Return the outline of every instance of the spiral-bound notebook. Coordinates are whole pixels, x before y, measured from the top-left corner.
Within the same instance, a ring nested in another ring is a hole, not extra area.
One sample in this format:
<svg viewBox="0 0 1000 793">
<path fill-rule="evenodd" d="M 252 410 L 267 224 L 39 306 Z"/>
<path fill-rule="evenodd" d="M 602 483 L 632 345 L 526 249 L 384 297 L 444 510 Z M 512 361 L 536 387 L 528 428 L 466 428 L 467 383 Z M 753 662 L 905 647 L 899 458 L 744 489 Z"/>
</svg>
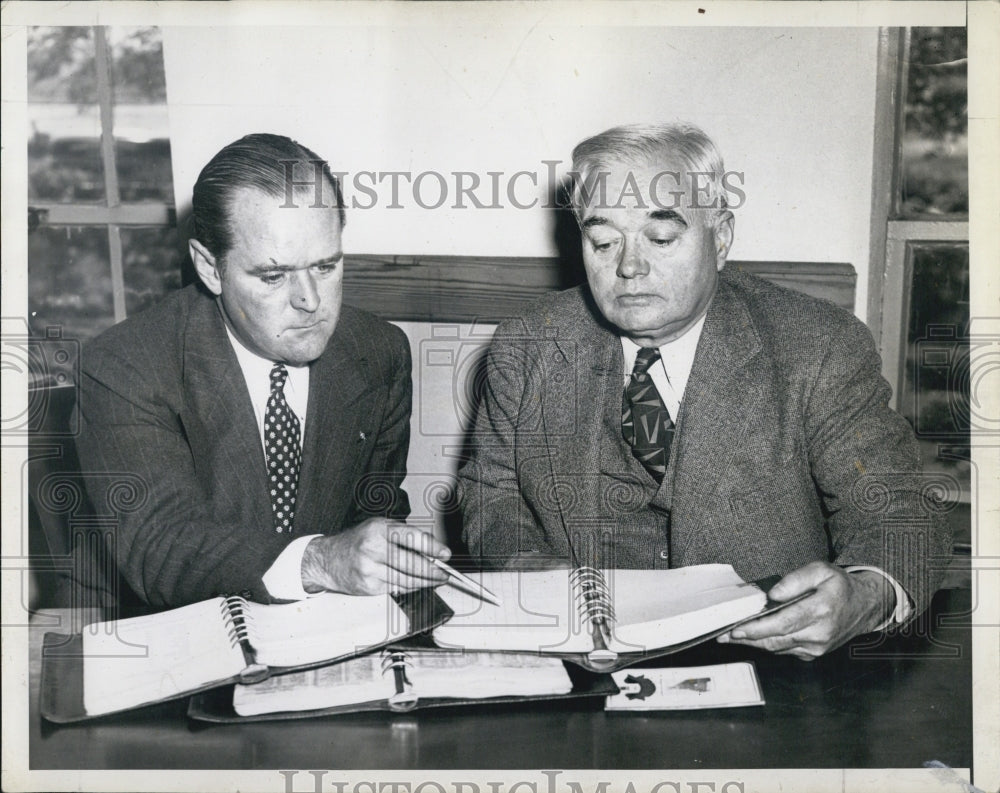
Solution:
<svg viewBox="0 0 1000 793">
<path fill-rule="evenodd" d="M 662 570 L 597 570 L 585 567 L 567 570 L 485 572 L 469 576 L 499 596 L 503 606 L 492 605 L 450 584 L 438 590 L 455 615 L 432 633 L 437 646 L 479 651 L 508 651 L 553 654 L 600 672 L 618 669 L 642 659 L 676 652 L 718 635 L 737 624 L 780 609 L 799 599 L 776 604 L 767 598 L 766 589 L 778 579 L 748 584 L 728 564 L 709 564 Z"/>
<path fill-rule="evenodd" d="M 88 625 L 80 635 L 47 634 L 43 646 L 40 711 L 47 720 L 60 723 L 82 720 L 172 699 L 232 682 L 252 683 L 286 671 L 310 668 L 352 657 L 440 625 L 452 613 L 431 589 L 401 595 L 363 597 L 329 594 L 290 604 L 264 605 L 235 597 L 218 598 L 156 614 Z"/>
</svg>

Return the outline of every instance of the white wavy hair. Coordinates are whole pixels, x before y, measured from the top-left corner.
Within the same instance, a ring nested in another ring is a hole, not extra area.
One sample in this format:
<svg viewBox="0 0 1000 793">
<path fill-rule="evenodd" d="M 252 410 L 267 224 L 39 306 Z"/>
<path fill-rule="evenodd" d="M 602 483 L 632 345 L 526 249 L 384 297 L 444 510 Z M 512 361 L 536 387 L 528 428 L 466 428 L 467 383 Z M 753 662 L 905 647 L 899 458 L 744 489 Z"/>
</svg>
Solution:
<svg viewBox="0 0 1000 793">
<path fill-rule="evenodd" d="M 614 163 L 644 164 L 670 161 L 680 166 L 685 173 L 706 174 L 707 199 L 720 211 L 726 209 L 726 195 L 722 183 L 724 172 L 723 159 L 714 142 L 701 128 L 685 121 L 655 124 L 633 124 L 614 127 L 581 142 L 574 148 L 572 155 L 572 182 L 570 198 L 575 215 L 580 219 L 584 201 L 583 190 L 601 172 L 607 172 Z"/>
</svg>

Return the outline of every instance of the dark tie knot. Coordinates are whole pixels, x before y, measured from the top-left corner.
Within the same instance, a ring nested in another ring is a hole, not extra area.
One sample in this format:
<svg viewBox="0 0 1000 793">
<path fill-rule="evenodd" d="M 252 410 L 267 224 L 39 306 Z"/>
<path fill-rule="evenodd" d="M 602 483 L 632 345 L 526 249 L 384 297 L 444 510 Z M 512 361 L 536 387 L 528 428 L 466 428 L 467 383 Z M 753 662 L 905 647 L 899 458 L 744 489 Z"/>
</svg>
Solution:
<svg viewBox="0 0 1000 793">
<path fill-rule="evenodd" d="M 651 366 L 661 357 L 658 348 L 641 348 L 637 355 L 633 371 L 633 376 L 642 376 L 646 374 Z"/>
<path fill-rule="evenodd" d="M 288 375 L 287 370 L 283 363 L 275 363 L 270 373 L 271 393 L 282 390 Z"/>
</svg>

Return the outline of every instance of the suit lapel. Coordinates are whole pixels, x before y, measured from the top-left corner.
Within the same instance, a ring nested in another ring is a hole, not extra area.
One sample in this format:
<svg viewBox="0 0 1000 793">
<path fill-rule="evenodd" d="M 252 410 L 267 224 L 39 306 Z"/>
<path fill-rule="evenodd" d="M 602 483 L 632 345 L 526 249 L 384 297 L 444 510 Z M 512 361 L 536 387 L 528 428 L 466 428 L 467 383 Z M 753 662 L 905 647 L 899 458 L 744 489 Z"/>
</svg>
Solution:
<svg viewBox="0 0 1000 793">
<path fill-rule="evenodd" d="M 228 490 L 234 503 L 242 502 L 239 512 L 258 521 L 261 514 L 270 514 L 270 502 L 267 494 L 266 463 L 254 412 L 243 374 L 228 338 L 222 317 L 214 300 L 204 296 L 193 304 L 185 335 L 184 360 L 184 378 L 187 397 L 205 434 L 204 439 L 199 439 L 214 457 L 226 453 L 233 464 L 215 465 L 209 474 L 221 490 Z"/>
<path fill-rule="evenodd" d="M 609 459 L 603 452 L 603 407 L 608 400 L 621 399 L 623 356 L 619 339 L 615 332 L 597 321 L 586 302 L 581 311 L 556 317 L 558 337 L 555 344 L 562 356 L 553 363 L 543 363 L 542 380 L 546 392 L 545 405 L 550 464 L 556 477 L 574 497 L 573 514 L 587 516 L 601 515 L 604 508 L 603 493 L 594 474 L 607 473 L 617 480 L 622 474 L 621 460 Z M 553 436 L 550 415 L 560 415 L 559 431 Z M 587 461 L 597 461 L 599 470 L 594 472 Z M 572 516 L 563 514 L 566 525 L 570 526 Z"/>
<path fill-rule="evenodd" d="M 307 416 L 296 518 L 296 532 L 322 530 L 326 527 L 339 525 L 353 501 L 353 493 L 344 492 L 350 487 L 359 457 L 358 448 L 376 428 L 365 426 L 370 421 L 371 405 L 360 398 L 370 387 L 368 361 L 361 354 L 349 315 L 343 315 L 326 351 L 311 367 Z"/>
<path fill-rule="evenodd" d="M 766 384 L 756 369 L 749 365 L 759 353 L 761 345 L 751 317 L 745 305 L 723 280 L 710 306 L 681 408 L 677 439 L 671 462 L 674 478 L 673 513 L 671 545 L 676 558 L 682 558 L 684 550 L 703 528 L 702 512 L 710 506 L 710 499 L 725 474 L 731 459 L 746 433 L 748 423 L 764 394 Z"/>
</svg>

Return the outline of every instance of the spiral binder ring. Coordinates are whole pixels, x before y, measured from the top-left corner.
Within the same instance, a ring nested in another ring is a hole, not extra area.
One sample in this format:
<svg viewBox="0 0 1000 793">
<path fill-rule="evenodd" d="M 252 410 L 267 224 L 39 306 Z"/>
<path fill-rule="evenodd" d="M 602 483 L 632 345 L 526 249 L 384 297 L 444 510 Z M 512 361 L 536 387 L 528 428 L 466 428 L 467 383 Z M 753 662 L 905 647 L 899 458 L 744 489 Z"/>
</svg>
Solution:
<svg viewBox="0 0 1000 793">
<path fill-rule="evenodd" d="M 406 712 L 415 708 L 419 699 L 418 695 L 408 686 L 412 686 L 406 675 L 406 670 L 411 658 L 405 651 L 384 651 L 381 660 L 381 669 L 383 677 L 391 669 L 394 679 L 395 691 L 387 700 L 390 710 L 397 712 Z"/>
<path fill-rule="evenodd" d="M 229 596 L 219 605 L 227 628 L 227 635 L 233 648 L 240 646 L 247 666 L 239 674 L 240 682 L 244 684 L 253 684 L 267 678 L 270 673 L 269 668 L 265 665 L 256 663 L 249 638 L 253 622 L 251 613 L 246 600 L 237 596 Z"/>
<path fill-rule="evenodd" d="M 610 624 L 616 620 L 609 586 L 604 576 L 600 571 L 590 567 L 578 567 L 570 573 L 569 580 L 574 592 L 574 599 L 580 617 L 591 624 L 591 632 L 595 647 L 587 656 L 589 662 L 596 670 L 609 668 L 617 662 L 618 654 L 609 648 L 610 637 Z"/>
<path fill-rule="evenodd" d="M 250 626 L 252 622 L 247 603 L 243 598 L 236 596 L 229 596 L 220 605 L 227 628 L 227 634 L 233 648 L 249 639 Z"/>
<path fill-rule="evenodd" d="M 592 622 L 602 621 L 608 623 L 615 621 L 615 614 L 610 589 L 605 578 L 601 572 L 591 567 L 582 567 L 574 570 L 570 573 L 569 580 L 574 592 L 574 599 L 579 616 L 583 619 Z"/>
<path fill-rule="evenodd" d="M 394 651 L 384 651 L 381 660 L 381 668 L 383 676 L 389 671 L 399 668 L 405 670 L 406 667 L 410 660 L 409 654 L 404 651 L 392 650 Z"/>
</svg>

